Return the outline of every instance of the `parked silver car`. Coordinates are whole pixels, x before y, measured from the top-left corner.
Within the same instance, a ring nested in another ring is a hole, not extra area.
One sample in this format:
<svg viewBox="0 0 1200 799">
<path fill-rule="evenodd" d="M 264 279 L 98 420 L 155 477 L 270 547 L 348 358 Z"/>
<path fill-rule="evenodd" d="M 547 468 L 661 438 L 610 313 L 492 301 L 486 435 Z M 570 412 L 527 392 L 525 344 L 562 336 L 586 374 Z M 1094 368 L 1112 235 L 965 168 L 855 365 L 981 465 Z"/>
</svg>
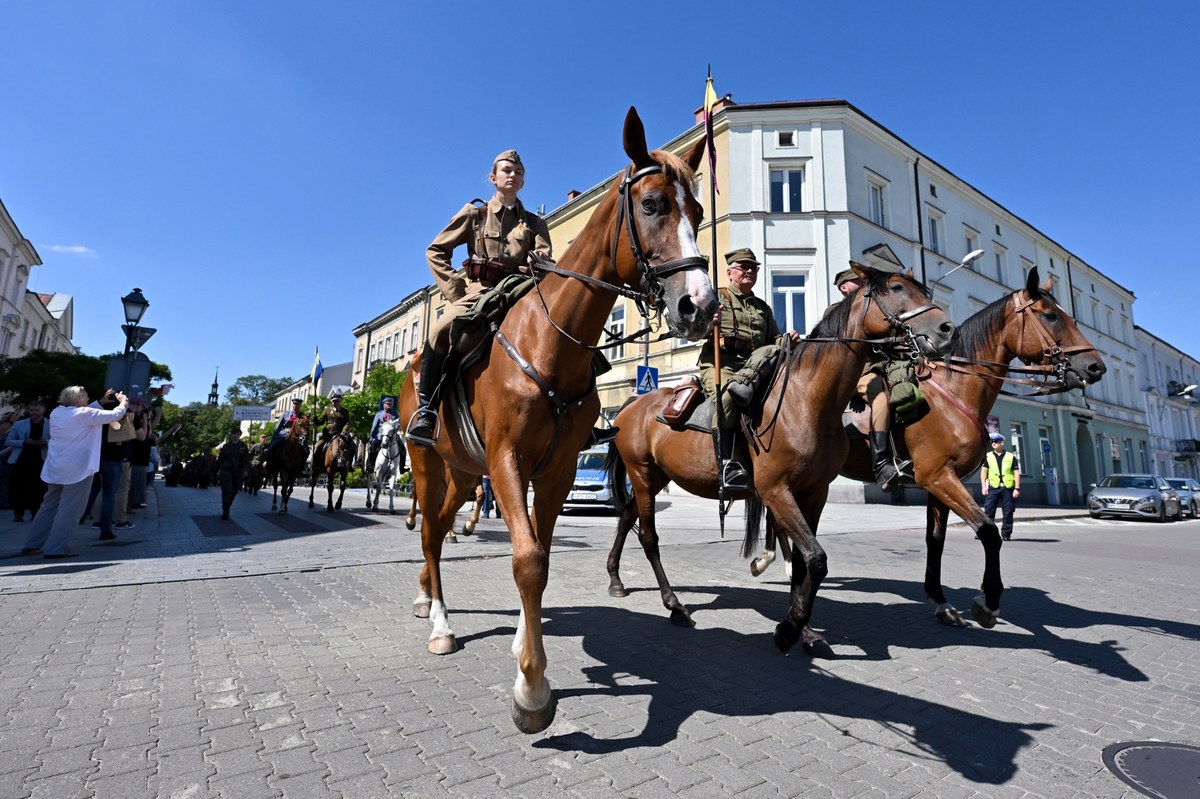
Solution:
<svg viewBox="0 0 1200 799">
<path fill-rule="evenodd" d="M 1191 478 L 1166 478 L 1167 482 L 1174 488 L 1186 513 L 1194 519 L 1200 516 L 1200 483 Z"/>
<path fill-rule="evenodd" d="M 1183 507 L 1176 492 L 1164 478 L 1155 474 L 1137 473 L 1110 474 L 1093 487 L 1087 498 L 1088 512 L 1093 519 L 1106 515 L 1133 518 L 1154 519 L 1161 522 L 1170 519 L 1177 520 L 1182 518 Z"/>
</svg>

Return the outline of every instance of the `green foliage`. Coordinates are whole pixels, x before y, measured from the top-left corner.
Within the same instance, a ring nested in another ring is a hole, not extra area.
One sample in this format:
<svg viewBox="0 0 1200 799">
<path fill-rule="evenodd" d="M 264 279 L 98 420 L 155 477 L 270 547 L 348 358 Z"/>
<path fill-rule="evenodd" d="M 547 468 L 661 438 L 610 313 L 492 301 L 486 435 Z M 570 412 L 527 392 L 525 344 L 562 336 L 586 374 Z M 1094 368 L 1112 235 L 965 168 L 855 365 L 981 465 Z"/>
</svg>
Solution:
<svg viewBox="0 0 1200 799">
<path fill-rule="evenodd" d="M 164 460 L 186 460 L 198 453 L 210 452 L 228 437 L 233 425 L 231 405 L 211 406 L 204 403 L 194 402 L 182 407 L 165 400 L 163 407 L 163 415 L 158 431 L 165 431 L 177 421 L 182 421 L 182 426 L 178 432 L 164 442 L 160 450 Z"/>
<path fill-rule="evenodd" d="M 264 375 L 255 374 L 240 377 L 229 386 L 226 391 L 226 401 L 233 405 L 262 405 L 271 404 L 279 393 L 295 382 L 291 377 L 276 378 L 269 378 Z"/>
<path fill-rule="evenodd" d="M 73 385 L 82 385 L 93 399 L 99 398 L 107 388 L 104 384 L 109 359 L 120 354 L 100 356 L 34 350 L 22 358 L 0 358 L 0 387 L 8 391 L 16 391 L 22 404 L 36 397 L 46 398 L 52 408 L 62 388 Z M 171 379 L 170 369 L 166 365 L 151 362 L 151 380 L 167 381 Z"/>
<path fill-rule="evenodd" d="M 361 392 L 344 396 L 343 407 L 349 413 L 351 430 L 363 441 L 367 439 L 373 419 L 379 408 L 380 397 L 384 395 L 399 396 L 401 390 L 407 377 L 408 371 L 398 371 L 392 364 L 380 363 L 373 367 L 365 378 L 365 388 Z"/>
</svg>

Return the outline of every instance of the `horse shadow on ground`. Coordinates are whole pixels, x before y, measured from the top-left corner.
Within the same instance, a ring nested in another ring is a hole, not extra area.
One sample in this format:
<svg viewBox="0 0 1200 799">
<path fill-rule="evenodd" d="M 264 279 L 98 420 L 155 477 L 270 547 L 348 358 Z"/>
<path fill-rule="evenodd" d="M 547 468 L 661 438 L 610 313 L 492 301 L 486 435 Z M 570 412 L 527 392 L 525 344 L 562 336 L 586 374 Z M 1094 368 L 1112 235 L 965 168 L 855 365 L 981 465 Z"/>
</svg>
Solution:
<svg viewBox="0 0 1200 799">
<path fill-rule="evenodd" d="M 556 734 L 553 725 L 547 738 L 532 743 L 532 747 L 595 754 L 659 747 L 679 738 L 682 724 L 698 712 L 748 720 L 788 712 L 871 721 L 896 738 L 892 750 L 903 751 L 911 760 L 936 760 L 976 783 L 1002 784 L 1015 774 L 1017 753 L 1033 744 L 1031 733 L 1053 725 L 1032 721 L 1025 723 L 1004 721 L 870 685 L 853 682 L 831 673 L 806 656 L 784 657 L 770 643 L 769 631 L 746 634 L 723 628 L 685 629 L 671 626 L 655 615 L 603 606 L 544 609 L 547 637 L 579 637 L 587 657 L 602 664 L 583 668 L 593 687 L 560 690 L 558 700 L 579 699 L 590 711 L 567 709 L 566 717 L 583 717 L 598 708 L 591 700 L 617 700 L 623 708 L 630 697 L 649 696 L 645 727 L 631 736 L 601 739 L 581 730 Z M 835 719 L 828 719 L 846 735 L 854 735 Z M 638 716 L 638 712 L 621 709 L 625 716 Z"/>
<path fill-rule="evenodd" d="M 1054 600 L 1047 591 L 1025 587 L 1009 588 L 1003 595 L 1001 621 L 991 631 L 972 625 L 961 629 L 940 624 L 933 617 L 933 606 L 924 596 L 922 586 L 911 581 L 877 578 L 826 578 L 814 607 L 813 628 L 822 632 L 832 646 L 850 646 L 861 650 L 858 655 L 835 655 L 836 659 L 888 660 L 891 645 L 934 650 L 947 645 L 1042 651 L 1051 657 L 1126 682 L 1145 682 L 1150 678 L 1122 654 L 1128 649 L 1119 640 L 1109 639 L 1095 643 L 1062 637 L 1049 629 L 1083 629 L 1096 626 L 1135 628 L 1188 641 L 1200 641 L 1200 625 L 1130 614 L 1082 608 Z M 675 587 L 680 594 L 712 596 L 706 603 L 687 603 L 697 624 L 704 625 L 704 610 L 752 609 L 764 616 L 764 631 L 770 631 L 787 610 L 787 583 L 775 582 L 756 588 L 701 586 Z M 839 599 L 836 590 L 902 598 L 907 601 L 850 602 Z M 956 608 L 967 609 L 978 590 L 947 588 L 947 598 Z M 669 625 L 665 610 L 661 620 Z"/>
</svg>

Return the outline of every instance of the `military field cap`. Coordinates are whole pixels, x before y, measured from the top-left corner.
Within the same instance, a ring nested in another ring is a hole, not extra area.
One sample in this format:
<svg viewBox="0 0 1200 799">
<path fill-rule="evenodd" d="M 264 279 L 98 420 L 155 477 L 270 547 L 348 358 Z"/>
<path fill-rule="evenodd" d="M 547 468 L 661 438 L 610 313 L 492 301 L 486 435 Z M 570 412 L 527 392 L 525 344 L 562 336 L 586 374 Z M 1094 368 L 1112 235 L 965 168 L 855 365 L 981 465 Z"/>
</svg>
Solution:
<svg viewBox="0 0 1200 799">
<path fill-rule="evenodd" d="M 999 433 L 992 433 L 989 437 L 991 442 L 995 443 L 996 442 L 1004 442 L 1004 437 Z"/>
<path fill-rule="evenodd" d="M 852 269 L 846 269 L 837 274 L 834 279 L 834 285 L 839 286 L 849 281 L 855 281 L 863 279 Z"/>
<path fill-rule="evenodd" d="M 291 402 L 296 403 L 303 403 L 303 399 L 299 398 L 292 398 Z"/>
<path fill-rule="evenodd" d="M 750 263 L 756 265 L 761 265 L 755 256 L 753 251 L 747 247 L 743 247 L 726 253 L 725 258 L 728 265 L 733 265 L 737 263 Z"/>
<path fill-rule="evenodd" d="M 520 157 L 515 149 L 510 149 L 502 152 L 494 158 L 493 165 L 503 160 L 507 160 L 519 165 L 523 165 Z"/>
</svg>

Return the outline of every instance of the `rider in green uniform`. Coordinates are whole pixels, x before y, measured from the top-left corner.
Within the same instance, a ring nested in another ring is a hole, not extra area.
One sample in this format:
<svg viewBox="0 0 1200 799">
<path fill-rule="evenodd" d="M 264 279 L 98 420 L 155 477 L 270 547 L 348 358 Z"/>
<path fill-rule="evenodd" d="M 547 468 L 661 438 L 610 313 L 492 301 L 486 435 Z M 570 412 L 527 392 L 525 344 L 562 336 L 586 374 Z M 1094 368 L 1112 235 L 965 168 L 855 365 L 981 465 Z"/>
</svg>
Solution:
<svg viewBox="0 0 1200 799">
<path fill-rule="evenodd" d="M 748 475 L 745 469 L 733 456 L 736 424 L 741 410 L 750 408 L 765 368 L 772 362 L 783 339 L 774 319 L 770 306 L 752 292 L 757 280 L 760 263 L 750 248 L 740 248 L 726 253 L 728 286 L 719 289 L 720 369 L 722 391 L 719 399 L 722 411 L 717 418 L 722 428 L 719 472 L 723 488 L 740 490 L 748 487 Z M 698 362 L 703 387 L 708 397 L 715 397 L 717 359 L 713 340 L 710 336 L 702 346 Z M 793 342 L 798 340 L 799 334 L 794 330 L 787 333 Z"/>
<path fill-rule="evenodd" d="M 342 406 L 342 393 L 335 392 L 330 396 L 331 404 L 324 412 L 319 420 L 323 426 L 314 456 L 314 464 L 323 462 L 326 447 L 333 437 L 341 434 L 346 428 L 349 422 L 349 413 Z"/>
</svg>

